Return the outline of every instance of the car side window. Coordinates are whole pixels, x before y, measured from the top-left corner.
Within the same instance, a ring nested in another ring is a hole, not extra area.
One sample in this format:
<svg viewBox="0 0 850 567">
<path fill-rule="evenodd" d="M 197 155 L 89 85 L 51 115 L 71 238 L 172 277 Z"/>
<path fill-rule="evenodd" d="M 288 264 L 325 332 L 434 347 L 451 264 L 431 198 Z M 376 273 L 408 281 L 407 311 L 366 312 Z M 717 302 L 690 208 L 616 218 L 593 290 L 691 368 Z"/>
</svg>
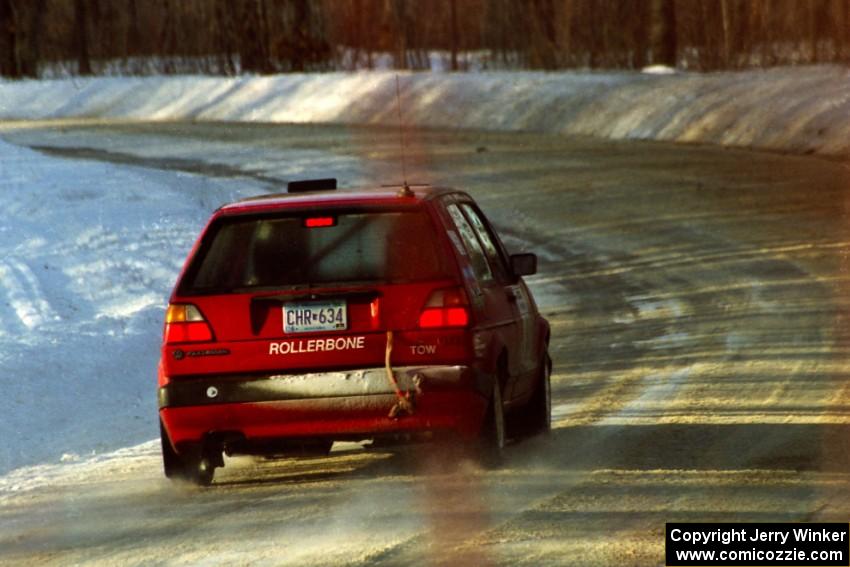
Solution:
<svg viewBox="0 0 850 567">
<path fill-rule="evenodd" d="M 498 279 L 505 281 L 508 279 L 508 270 L 503 257 L 496 245 L 479 212 L 471 205 L 464 202 L 461 206 L 469 220 L 482 245 L 485 254 L 489 262 L 492 271 L 496 274 Z"/>
<path fill-rule="evenodd" d="M 486 282 L 493 279 L 493 275 L 482 247 L 478 239 L 476 238 L 474 230 L 458 207 L 458 205 L 453 203 L 448 205 L 446 208 L 453 221 L 468 252 L 471 264 L 476 277 L 480 282 Z"/>
</svg>

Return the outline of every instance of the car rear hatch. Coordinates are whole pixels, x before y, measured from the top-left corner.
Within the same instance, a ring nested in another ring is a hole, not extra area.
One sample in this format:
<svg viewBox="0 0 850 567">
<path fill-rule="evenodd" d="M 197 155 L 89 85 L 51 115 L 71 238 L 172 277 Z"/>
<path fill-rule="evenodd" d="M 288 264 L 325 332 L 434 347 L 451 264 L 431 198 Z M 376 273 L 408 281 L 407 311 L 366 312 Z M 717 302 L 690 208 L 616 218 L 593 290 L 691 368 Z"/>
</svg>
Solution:
<svg viewBox="0 0 850 567">
<path fill-rule="evenodd" d="M 177 286 L 167 318 L 163 363 L 168 376 L 310 371 L 383 366 L 388 330 L 394 333 L 392 364 L 449 364 L 463 362 L 470 349 L 465 331 L 470 316 L 450 248 L 425 206 L 421 205 L 327 208 L 320 211 L 291 209 L 258 213 L 223 215 L 211 222 Z"/>
</svg>

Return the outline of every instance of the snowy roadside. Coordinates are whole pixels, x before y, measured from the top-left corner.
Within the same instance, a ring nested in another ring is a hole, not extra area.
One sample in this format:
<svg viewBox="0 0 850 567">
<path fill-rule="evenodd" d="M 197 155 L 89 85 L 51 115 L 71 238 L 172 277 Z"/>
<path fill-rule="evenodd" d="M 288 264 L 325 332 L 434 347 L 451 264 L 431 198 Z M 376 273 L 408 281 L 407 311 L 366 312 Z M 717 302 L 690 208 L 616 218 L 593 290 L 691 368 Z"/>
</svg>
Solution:
<svg viewBox="0 0 850 567">
<path fill-rule="evenodd" d="M 661 74 L 629 72 L 570 73 L 498 72 L 460 74 L 438 73 L 401 74 L 405 123 L 422 127 L 519 130 L 593 136 L 616 139 L 641 139 L 703 143 L 806 153 L 843 154 L 850 151 L 850 73 L 837 65 L 707 74 L 687 73 Z M 97 118 L 143 120 L 193 120 L 396 125 L 395 72 L 378 71 L 357 73 L 295 74 L 264 77 L 111 77 L 10 82 L 0 80 L 0 119 Z"/>
<path fill-rule="evenodd" d="M 59 471 L 58 464 L 109 462 L 111 451 L 157 438 L 156 407 L 150 391 L 155 378 L 163 313 L 171 288 L 191 245 L 213 209 L 226 202 L 267 191 L 273 179 L 260 180 L 234 172 L 218 177 L 84 160 L 56 158 L 0 140 L 0 348 L 0 375 L 5 391 L 0 401 L 0 495 L 47 482 Z M 238 144 L 210 143 L 200 147 L 151 135 L 145 142 L 172 156 L 195 160 L 220 156 L 260 165 L 285 179 L 299 175 L 310 177 L 330 173 L 352 181 L 364 176 L 356 159 L 310 150 L 245 154 Z"/>
<path fill-rule="evenodd" d="M 0 231 L 0 370 L 5 394 L 0 399 L 0 475 L 21 466 L 45 462 L 67 461 L 149 439 L 157 435 L 150 392 L 158 351 L 158 332 L 167 295 L 184 256 L 211 209 L 226 200 L 259 192 L 257 185 L 241 180 L 219 180 L 198 176 L 47 157 L 37 152 L 0 142 L 0 209 L 4 210 Z"/>
</svg>

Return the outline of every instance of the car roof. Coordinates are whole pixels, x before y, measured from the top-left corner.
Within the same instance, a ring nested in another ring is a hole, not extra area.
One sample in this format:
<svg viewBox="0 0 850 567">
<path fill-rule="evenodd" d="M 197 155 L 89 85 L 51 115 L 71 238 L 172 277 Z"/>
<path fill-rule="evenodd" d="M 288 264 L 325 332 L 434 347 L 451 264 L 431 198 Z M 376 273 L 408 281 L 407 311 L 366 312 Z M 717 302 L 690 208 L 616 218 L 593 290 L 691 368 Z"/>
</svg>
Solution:
<svg viewBox="0 0 850 567">
<path fill-rule="evenodd" d="M 444 195 L 456 193 L 466 194 L 454 188 L 425 185 L 410 186 L 407 193 L 402 185 L 343 189 L 337 190 L 258 195 L 227 204 L 219 208 L 218 212 L 222 214 L 237 214 L 295 208 L 320 208 L 325 206 L 352 205 L 408 205 L 430 200 Z"/>
</svg>

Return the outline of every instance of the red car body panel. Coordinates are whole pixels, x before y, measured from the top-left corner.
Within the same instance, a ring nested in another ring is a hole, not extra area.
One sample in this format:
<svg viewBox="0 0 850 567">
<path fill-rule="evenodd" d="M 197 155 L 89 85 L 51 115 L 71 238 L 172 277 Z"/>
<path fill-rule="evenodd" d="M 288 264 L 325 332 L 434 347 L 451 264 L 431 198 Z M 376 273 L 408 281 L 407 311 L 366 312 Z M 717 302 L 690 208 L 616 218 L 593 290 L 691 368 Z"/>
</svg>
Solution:
<svg viewBox="0 0 850 567">
<path fill-rule="evenodd" d="M 216 424 L 216 429 L 223 431 L 239 431 L 248 438 L 299 438 L 326 437 L 336 439 L 359 439 L 395 433 L 439 432 L 451 431 L 472 439 L 481 428 L 481 419 L 486 408 L 486 400 L 481 396 L 467 392 L 434 392 L 426 395 L 417 404 L 415 413 L 402 419 L 390 419 L 386 411 L 395 403 L 395 395 L 389 394 L 359 399 L 320 398 L 308 400 L 290 400 L 167 409 L 162 410 L 161 416 L 174 444 L 178 446 L 186 442 L 195 442 L 209 432 L 211 424 Z"/>
</svg>

